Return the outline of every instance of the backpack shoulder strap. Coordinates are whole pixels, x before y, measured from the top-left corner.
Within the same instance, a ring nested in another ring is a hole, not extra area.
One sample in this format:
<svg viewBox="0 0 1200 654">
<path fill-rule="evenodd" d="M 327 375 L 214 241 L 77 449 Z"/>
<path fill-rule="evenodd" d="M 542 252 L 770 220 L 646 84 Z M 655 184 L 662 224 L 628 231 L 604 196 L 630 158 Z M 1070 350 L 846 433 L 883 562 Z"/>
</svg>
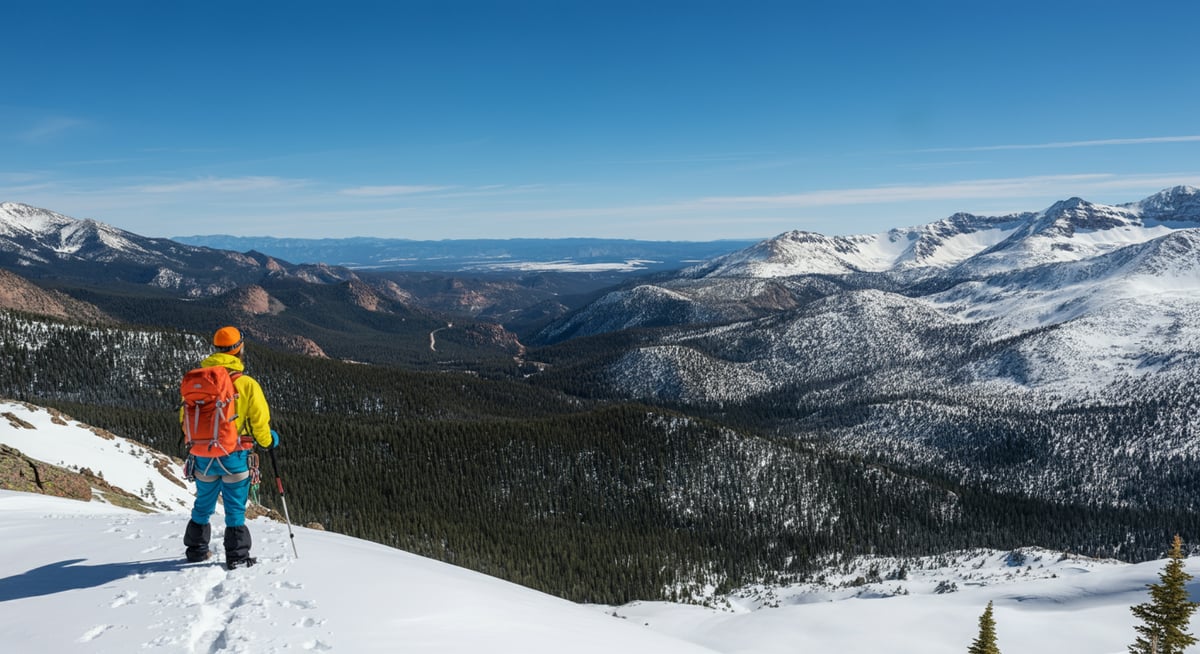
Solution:
<svg viewBox="0 0 1200 654">
<path fill-rule="evenodd" d="M 245 449 L 252 449 L 254 442 L 252 434 L 248 431 L 241 431 L 239 434 L 239 440 Z M 237 390 L 236 385 L 236 380 L 245 375 L 244 371 L 239 371 L 229 370 L 229 375 L 232 382 L 235 382 L 235 394 Z M 249 429 L 249 422 L 245 421 L 242 426 L 243 430 Z"/>
</svg>

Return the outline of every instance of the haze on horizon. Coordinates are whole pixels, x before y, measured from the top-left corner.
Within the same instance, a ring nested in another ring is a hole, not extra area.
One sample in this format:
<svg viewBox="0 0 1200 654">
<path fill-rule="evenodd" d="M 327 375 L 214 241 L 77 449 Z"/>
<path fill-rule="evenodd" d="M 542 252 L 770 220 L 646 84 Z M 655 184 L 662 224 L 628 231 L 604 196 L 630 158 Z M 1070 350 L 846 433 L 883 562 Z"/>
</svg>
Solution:
<svg viewBox="0 0 1200 654">
<path fill-rule="evenodd" d="M 53 0 L 1 7 L 7 49 L 21 64 L 4 68 L 6 99 L 0 102 L 0 201 L 22 202 L 152 236 L 215 234 L 315 237 L 373 236 L 416 239 L 589 237 L 676 240 L 764 238 L 796 228 L 830 234 L 870 233 L 937 220 L 960 210 L 991 215 L 1040 209 L 1070 196 L 1119 205 L 1179 184 L 1200 186 L 1200 87 L 1189 83 L 1196 63 L 1192 27 L 1200 17 L 1196 3 L 869 1 L 831 7 L 768 1 L 560 2 L 555 0 L 348 2 L 79 3 Z"/>
</svg>

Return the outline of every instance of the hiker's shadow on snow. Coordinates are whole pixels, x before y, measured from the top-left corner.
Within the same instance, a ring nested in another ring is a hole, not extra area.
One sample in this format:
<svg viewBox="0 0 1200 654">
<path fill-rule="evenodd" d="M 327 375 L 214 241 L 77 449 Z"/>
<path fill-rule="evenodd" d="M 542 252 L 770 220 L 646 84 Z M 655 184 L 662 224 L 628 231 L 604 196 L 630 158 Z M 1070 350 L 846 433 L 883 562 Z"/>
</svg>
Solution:
<svg viewBox="0 0 1200 654">
<path fill-rule="evenodd" d="M 192 565 L 180 560 L 163 560 L 120 563 L 108 563 L 96 565 L 77 565 L 87 559 L 71 559 L 45 565 L 20 574 L 0 579 L 0 602 L 54 594 L 65 591 L 95 587 L 131 576 L 157 572 L 177 571 Z"/>
</svg>

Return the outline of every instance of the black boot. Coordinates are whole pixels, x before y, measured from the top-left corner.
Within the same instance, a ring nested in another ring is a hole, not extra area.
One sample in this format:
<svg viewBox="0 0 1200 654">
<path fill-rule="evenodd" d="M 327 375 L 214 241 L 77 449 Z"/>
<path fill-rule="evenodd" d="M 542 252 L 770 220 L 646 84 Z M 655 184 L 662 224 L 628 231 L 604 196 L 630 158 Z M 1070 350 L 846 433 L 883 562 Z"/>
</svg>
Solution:
<svg viewBox="0 0 1200 654">
<path fill-rule="evenodd" d="M 250 533 L 246 525 L 233 527 L 227 526 L 224 537 L 224 544 L 226 555 L 226 565 L 230 570 L 240 566 L 249 566 L 254 564 L 256 560 L 249 556 L 252 541 Z"/>
<path fill-rule="evenodd" d="M 189 519 L 184 535 L 185 555 L 188 562 L 199 562 L 208 559 L 211 555 L 209 548 L 211 529 L 209 524 L 199 524 Z"/>
</svg>

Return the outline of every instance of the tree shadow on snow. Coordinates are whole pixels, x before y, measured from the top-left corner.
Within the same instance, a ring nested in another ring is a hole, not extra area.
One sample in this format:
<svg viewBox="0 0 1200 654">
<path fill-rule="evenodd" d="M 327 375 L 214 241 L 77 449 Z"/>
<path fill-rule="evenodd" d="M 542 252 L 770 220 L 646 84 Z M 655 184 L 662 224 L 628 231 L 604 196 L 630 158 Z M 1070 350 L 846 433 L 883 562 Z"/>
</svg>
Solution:
<svg viewBox="0 0 1200 654">
<path fill-rule="evenodd" d="M 54 594 L 65 591 L 95 587 L 134 575 L 162 572 L 177 571 L 193 565 L 179 559 L 146 561 L 92 565 L 76 565 L 87 559 L 71 559 L 45 565 L 20 574 L 0 579 L 0 602 Z"/>
</svg>

